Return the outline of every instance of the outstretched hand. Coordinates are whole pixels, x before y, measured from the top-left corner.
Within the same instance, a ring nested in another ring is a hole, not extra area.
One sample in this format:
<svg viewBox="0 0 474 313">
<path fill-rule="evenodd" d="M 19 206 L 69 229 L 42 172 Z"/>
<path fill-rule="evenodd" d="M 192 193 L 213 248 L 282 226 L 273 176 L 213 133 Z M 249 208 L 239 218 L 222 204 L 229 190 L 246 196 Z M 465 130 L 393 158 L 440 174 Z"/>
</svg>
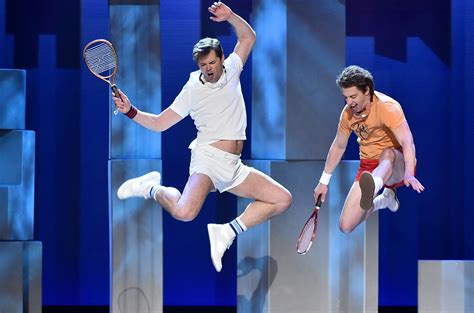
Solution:
<svg viewBox="0 0 474 313">
<path fill-rule="evenodd" d="M 413 176 L 405 176 L 404 179 L 404 183 L 406 187 L 411 187 L 412 188 L 419 193 L 421 193 L 426 188 Z"/>
<path fill-rule="evenodd" d="M 223 3 L 219 1 L 220 2 L 214 2 L 207 10 L 215 16 L 210 16 L 210 19 L 216 22 L 218 22 L 227 21 L 232 14 L 233 13 L 231 9 L 226 5 Z"/>
</svg>

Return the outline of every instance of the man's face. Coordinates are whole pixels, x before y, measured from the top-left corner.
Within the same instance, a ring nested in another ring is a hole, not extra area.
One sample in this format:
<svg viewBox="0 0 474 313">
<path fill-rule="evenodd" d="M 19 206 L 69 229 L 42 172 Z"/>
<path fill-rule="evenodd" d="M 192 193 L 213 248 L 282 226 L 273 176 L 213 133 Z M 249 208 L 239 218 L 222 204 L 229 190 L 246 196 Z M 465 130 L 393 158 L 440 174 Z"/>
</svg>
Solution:
<svg viewBox="0 0 474 313">
<path fill-rule="evenodd" d="M 223 72 L 223 61 L 224 57 L 218 58 L 214 50 L 212 50 L 209 54 L 198 59 L 198 65 L 206 81 L 213 83 L 217 82 L 221 76 Z"/>
<path fill-rule="evenodd" d="M 366 92 L 361 92 L 357 87 L 353 86 L 348 88 L 341 88 L 341 91 L 344 97 L 346 103 L 352 110 L 356 115 L 362 114 L 370 103 L 370 98 L 369 89 L 367 88 Z"/>
</svg>

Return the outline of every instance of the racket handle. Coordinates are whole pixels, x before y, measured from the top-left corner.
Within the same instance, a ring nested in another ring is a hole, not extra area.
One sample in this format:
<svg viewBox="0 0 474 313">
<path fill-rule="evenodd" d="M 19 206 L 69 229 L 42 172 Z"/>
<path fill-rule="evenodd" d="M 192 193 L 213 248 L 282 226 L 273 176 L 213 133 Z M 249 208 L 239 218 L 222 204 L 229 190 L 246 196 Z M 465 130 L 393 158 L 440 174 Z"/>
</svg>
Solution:
<svg viewBox="0 0 474 313">
<path fill-rule="evenodd" d="M 322 204 L 321 195 L 319 195 L 316 203 L 315 206 L 319 208 L 319 206 L 320 208 Z"/>
<path fill-rule="evenodd" d="M 118 96 L 123 102 L 123 100 L 120 95 L 120 93 L 119 93 L 116 85 L 114 84 L 112 84 L 111 87 L 112 90 L 116 96 Z M 118 114 L 118 109 L 117 108 L 113 111 L 114 115 L 116 115 Z"/>
</svg>

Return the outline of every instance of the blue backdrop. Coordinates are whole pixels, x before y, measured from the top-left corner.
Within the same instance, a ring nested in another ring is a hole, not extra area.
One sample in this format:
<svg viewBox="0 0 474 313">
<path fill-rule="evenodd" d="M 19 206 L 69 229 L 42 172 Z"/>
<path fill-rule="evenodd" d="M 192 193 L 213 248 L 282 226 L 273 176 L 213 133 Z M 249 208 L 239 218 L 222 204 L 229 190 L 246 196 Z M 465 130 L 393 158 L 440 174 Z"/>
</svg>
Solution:
<svg viewBox="0 0 474 313">
<path fill-rule="evenodd" d="M 467 198 L 473 190 L 473 113 L 474 64 L 471 60 L 474 50 L 474 5 L 467 0 L 444 0 L 380 1 L 347 1 L 347 63 L 365 66 L 374 73 L 377 89 L 401 101 L 415 139 L 418 160 L 417 175 L 427 190 L 420 196 L 407 189 L 400 189 L 401 209 L 396 215 L 385 212 L 381 213 L 380 236 L 380 305 L 417 305 L 417 259 L 474 259 L 473 227 L 474 211 Z M 109 272 L 107 178 L 108 141 L 108 88 L 85 70 L 81 55 L 82 48 L 89 39 L 108 36 L 108 5 L 106 0 L 0 0 L 0 68 L 27 68 L 27 99 L 26 128 L 36 131 L 35 239 L 43 241 L 43 305 L 109 305 Z M 204 225 L 211 221 L 225 222 L 236 215 L 232 210 L 234 198 L 228 195 L 213 195 L 207 200 L 205 209 L 192 223 L 181 223 L 164 216 L 164 305 L 236 305 L 235 245 L 225 257 L 226 266 L 218 276 L 214 271 L 208 256 L 208 243 Z M 216 26 L 208 20 L 207 1 L 190 0 L 178 7 L 175 1 L 161 0 L 162 92 L 163 109 L 170 104 L 195 66 L 191 58 L 192 45 L 202 36 L 219 36 L 228 55 L 236 39 L 227 25 Z M 164 182 L 182 189 L 186 180 L 189 156 L 187 145 L 194 137 L 194 125 L 189 118 L 162 135 Z M 242 78 L 242 86 L 251 118 L 251 66 L 248 62 Z M 251 1 L 232 0 L 227 3 L 246 19 L 251 18 Z M 344 158 L 357 158 L 357 148 L 354 139 Z M 243 156 L 248 158 L 251 143 L 247 143 Z M 334 105 L 344 105 L 342 99 L 334 99 Z M 304 66 L 298 59 L 293 66 Z"/>
</svg>

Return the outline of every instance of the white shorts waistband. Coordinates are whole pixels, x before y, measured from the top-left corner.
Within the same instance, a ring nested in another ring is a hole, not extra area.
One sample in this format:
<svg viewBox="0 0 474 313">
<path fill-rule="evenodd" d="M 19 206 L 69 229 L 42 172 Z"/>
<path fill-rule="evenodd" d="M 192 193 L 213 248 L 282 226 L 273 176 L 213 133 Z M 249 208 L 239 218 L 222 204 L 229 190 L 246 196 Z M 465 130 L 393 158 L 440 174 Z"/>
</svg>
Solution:
<svg viewBox="0 0 474 313">
<path fill-rule="evenodd" d="M 227 152 L 217 148 L 211 145 L 197 145 L 192 149 L 202 150 L 219 158 L 222 158 L 235 161 L 240 159 L 241 155 L 238 155 Z"/>
</svg>

